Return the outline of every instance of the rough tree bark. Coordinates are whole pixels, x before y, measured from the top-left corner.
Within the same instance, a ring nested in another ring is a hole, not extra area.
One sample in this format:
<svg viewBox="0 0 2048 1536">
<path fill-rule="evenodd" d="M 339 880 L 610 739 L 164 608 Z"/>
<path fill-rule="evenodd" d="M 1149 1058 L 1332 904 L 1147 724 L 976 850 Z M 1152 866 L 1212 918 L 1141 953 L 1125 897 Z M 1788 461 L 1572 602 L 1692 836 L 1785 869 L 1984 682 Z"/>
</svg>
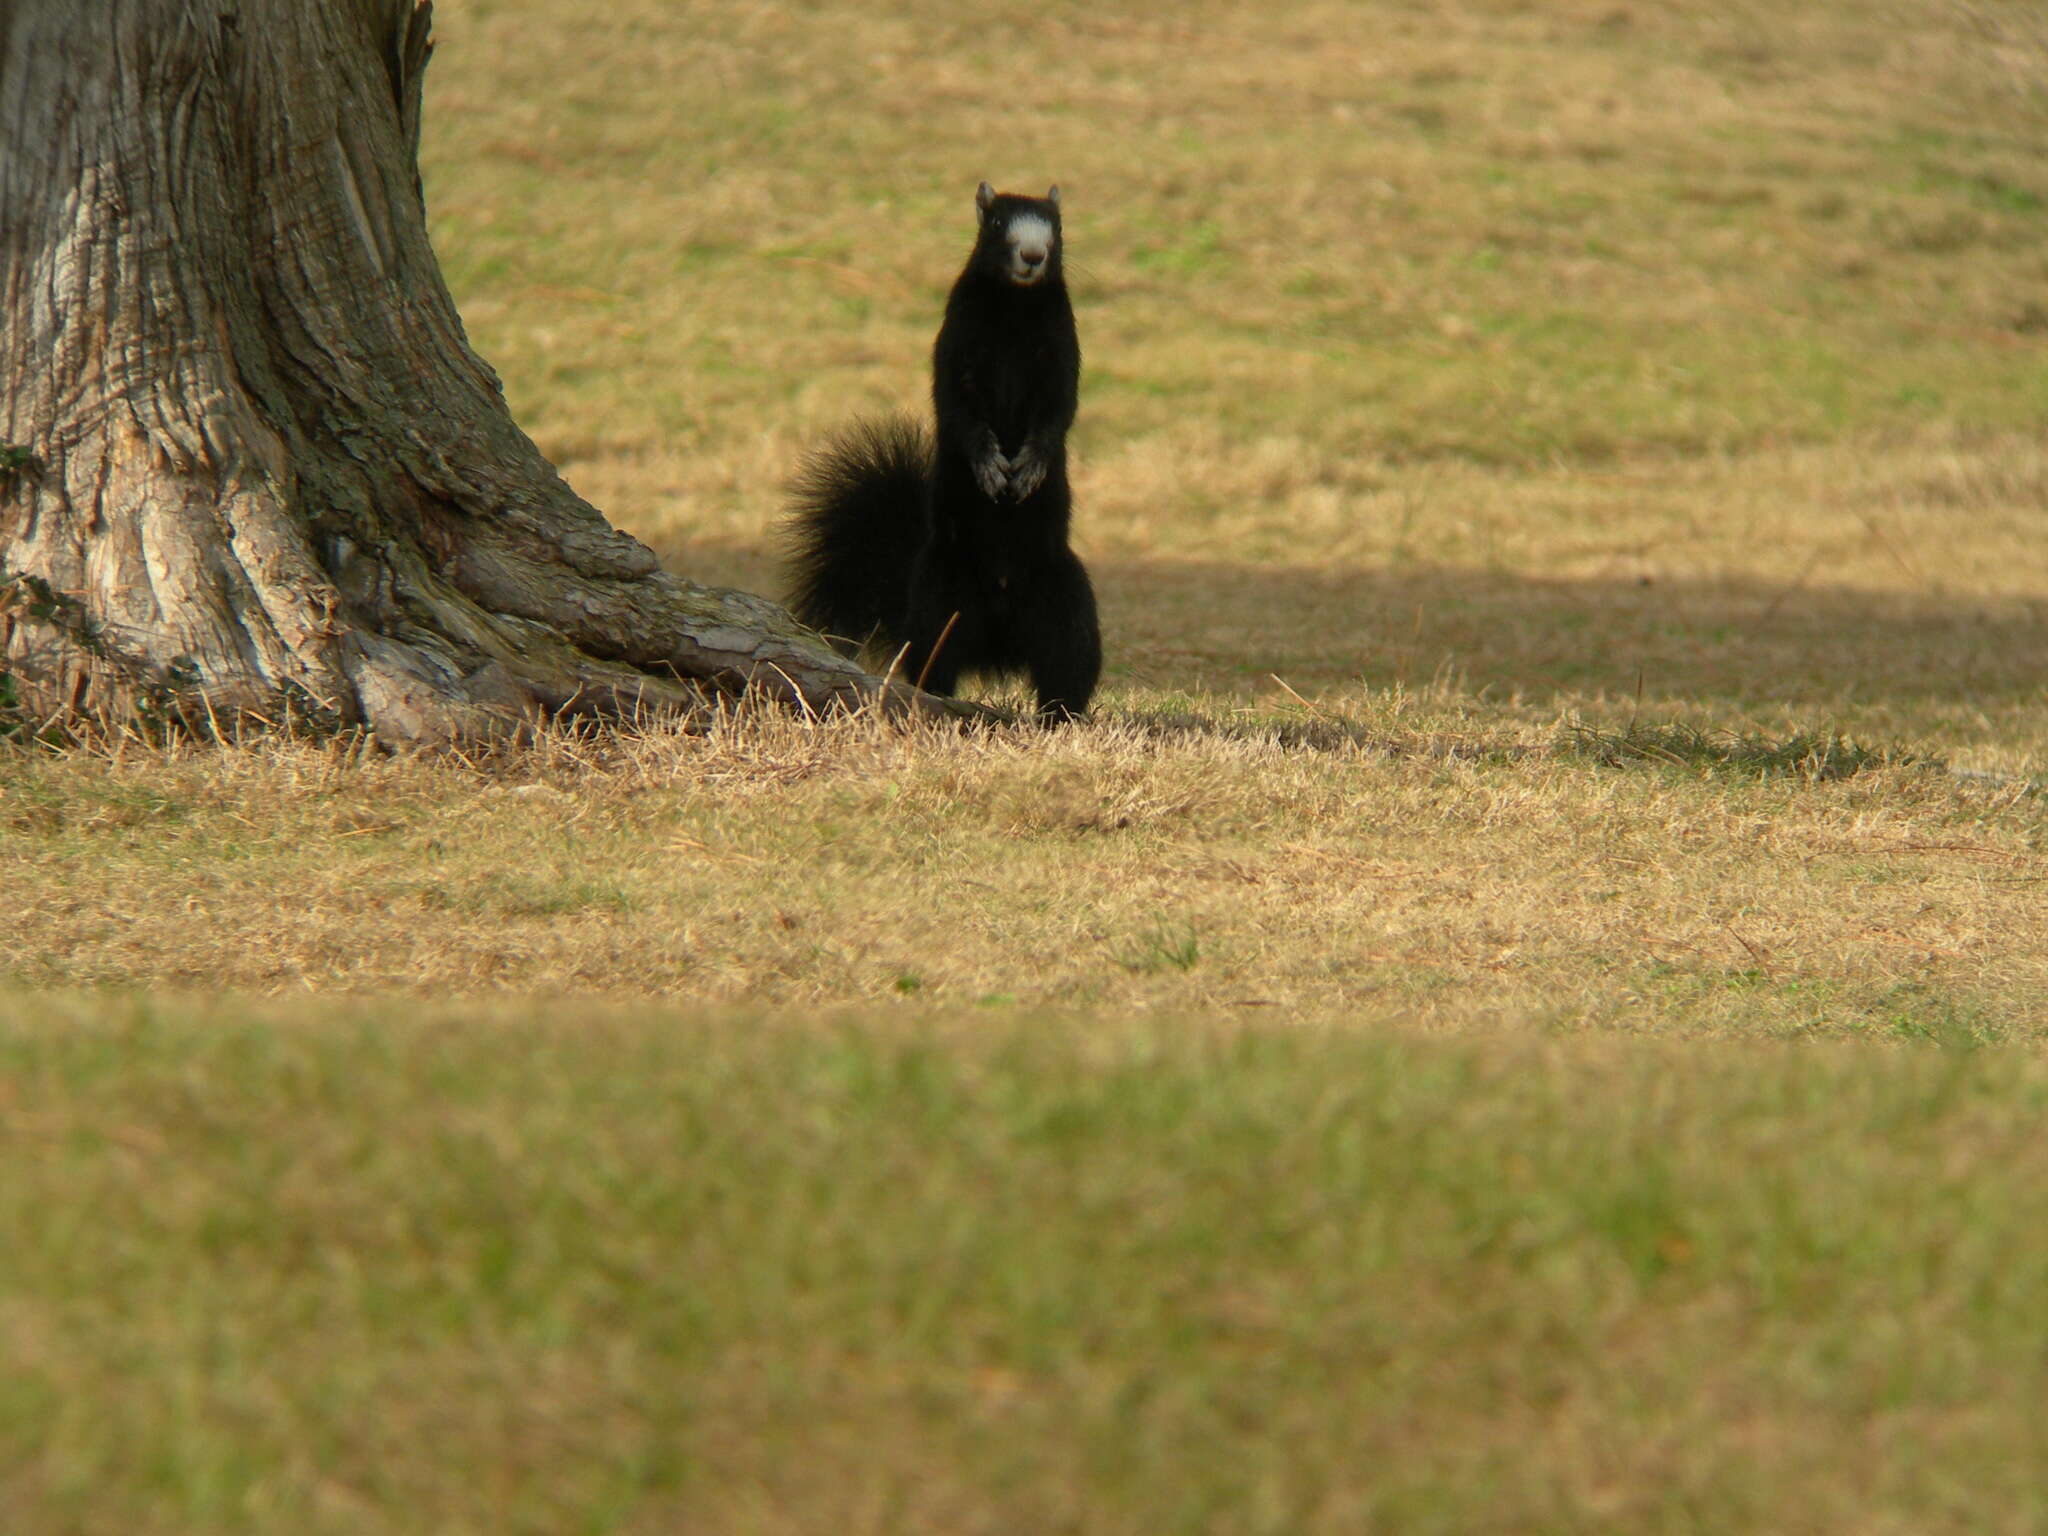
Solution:
<svg viewBox="0 0 2048 1536">
<path fill-rule="evenodd" d="M 25 711 L 52 717 L 304 718 L 367 726 L 392 743 L 429 743 L 497 733 L 538 713 L 632 711 L 697 703 L 701 688 L 761 688 L 816 708 L 875 696 L 925 709 L 945 706 L 865 674 L 762 599 L 680 581 L 567 487 L 509 416 L 496 375 L 472 352 L 429 246 L 416 164 L 430 0 L 0 0 L 0 670 Z"/>
</svg>

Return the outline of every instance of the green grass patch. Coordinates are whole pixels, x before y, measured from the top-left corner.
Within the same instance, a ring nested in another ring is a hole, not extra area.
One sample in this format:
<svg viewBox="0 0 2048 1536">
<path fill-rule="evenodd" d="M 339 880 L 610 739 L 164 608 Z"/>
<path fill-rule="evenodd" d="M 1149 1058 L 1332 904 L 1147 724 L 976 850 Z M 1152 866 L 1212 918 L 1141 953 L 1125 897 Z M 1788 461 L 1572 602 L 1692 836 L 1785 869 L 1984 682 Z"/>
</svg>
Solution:
<svg viewBox="0 0 2048 1536">
<path fill-rule="evenodd" d="M 0 671 L 0 742 L 13 742 L 25 737 L 33 727 L 21 713 L 19 688 L 11 672 Z"/>
<path fill-rule="evenodd" d="M 1567 727 L 1564 740 L 1569 752 L 1611 766 L 1636 763 L 1653 763 L 1708 773 L 1752 778 L 1783 775 L 1816 782 L 1916 764 L 1922 760 L 1912 752 L 1860 743 L 1831 730 L 1797 730 L 1785 735 L 1707 727 L 1682 721 L 1657 723 L 1633 720 L 1616 729 L 1575 722 Z"/>
<path fill-rule="evenodd" d="M 1693 1529 L 2022 1529 L 2042 1519 L 2039 1339 L 2048 1328 L 2048 1158 L 2037 1130 L 2048 1090 L 2040 1063 L 1995 1053 L 1770 1051 L 1418 1038 L 1288 1028 L 1019 1018 L 917 1026 L 618 1011 L 290 1009 L 16 1000 L 1 1006 L 0 1431 L 11 1536 L 80 1532 L 905 1532 L 1013 1529 L 1148 1533 Z"/>
</svg>

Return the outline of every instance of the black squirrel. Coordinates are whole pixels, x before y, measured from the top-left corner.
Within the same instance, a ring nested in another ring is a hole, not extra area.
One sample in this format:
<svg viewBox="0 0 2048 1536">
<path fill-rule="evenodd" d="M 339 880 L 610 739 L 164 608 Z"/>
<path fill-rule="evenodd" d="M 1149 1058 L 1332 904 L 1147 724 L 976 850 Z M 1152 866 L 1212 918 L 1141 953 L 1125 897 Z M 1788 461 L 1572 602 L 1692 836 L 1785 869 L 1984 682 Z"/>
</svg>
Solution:
<svg viewBox="0 0 2048 1536">
<path fill-rule="evenodd" d="M 1071 503 L 1064 442 L 1077 408 L 1080 351 L 1064 275 L 1058 187 L 1041 199 L 997 193 L 984 181 L 977 190 L 978 232 L 973 251 L 952 289 L 932 353 L 935 433 L 904 417 L 857 424 L 806 461 L 795 482 L 788 528 L 791 612 L 811 627 L 899 661 L 897 674 L 935 693 L 952 694 L 963 672 L 1030 675 L 1041 719 L 1051 723 L 1084 713 L 1100 676 L 1101 656 L 1096 604 L 1086 570 L 1068 546 Z"/>
</svg>

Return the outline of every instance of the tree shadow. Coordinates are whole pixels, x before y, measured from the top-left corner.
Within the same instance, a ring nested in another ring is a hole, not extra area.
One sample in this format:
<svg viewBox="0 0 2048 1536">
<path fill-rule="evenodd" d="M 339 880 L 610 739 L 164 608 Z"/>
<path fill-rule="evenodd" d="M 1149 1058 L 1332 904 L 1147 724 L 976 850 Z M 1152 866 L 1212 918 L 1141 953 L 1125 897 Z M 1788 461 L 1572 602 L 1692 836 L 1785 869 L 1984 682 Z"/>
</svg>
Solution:
<svg viewBox="0 0 2048 1536">
<path fill-rule="evenodd" d="M 1503 571 L 1406 566 L 1365 571 L 1099 558 L 1089 564 L 1101 603 L 1110 682 L 1251 700 L 1280 693 L 1274 678 L 1308 698 L 1325 689 L 1450 684 L 1466 694 L 1506 701 L 1710 708 L 1752 715 L 1823 714 L 1914 722 L 2037 709 L 2048 701 L 2048 601 L 1935 592 L 1907 594 L 1734 579 L 1547 579 Z M 777 596 L 780 577 L 771 548 L 674 542 L 660 549 L 672 569 L 696 579 Z"/>
</svg>

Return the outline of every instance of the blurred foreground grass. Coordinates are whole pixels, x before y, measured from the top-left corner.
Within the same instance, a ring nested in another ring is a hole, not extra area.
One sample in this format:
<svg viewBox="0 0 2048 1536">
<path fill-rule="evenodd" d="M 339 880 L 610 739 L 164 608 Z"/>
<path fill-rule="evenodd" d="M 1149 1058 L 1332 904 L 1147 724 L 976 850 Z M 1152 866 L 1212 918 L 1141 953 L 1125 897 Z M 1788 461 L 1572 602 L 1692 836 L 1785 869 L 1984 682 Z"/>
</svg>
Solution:
<svg viewBox="0 0 2048 1536">
<path fill-rule="evenodd" d="M 2033 1057 L 1401 1035 L 1240 1024 L 978 1017 L 921 1025 L 632 1010 L 207 1006 L 13 998 L 0 1025 L 0 1338 L 0 1479 L 11 1534 L 192 1532 L 1183 1532 L 1687 1530 L 2025 1531 L 2040 1526 L 2048 1201 L 2048 1074 Z"/>
</svg>

